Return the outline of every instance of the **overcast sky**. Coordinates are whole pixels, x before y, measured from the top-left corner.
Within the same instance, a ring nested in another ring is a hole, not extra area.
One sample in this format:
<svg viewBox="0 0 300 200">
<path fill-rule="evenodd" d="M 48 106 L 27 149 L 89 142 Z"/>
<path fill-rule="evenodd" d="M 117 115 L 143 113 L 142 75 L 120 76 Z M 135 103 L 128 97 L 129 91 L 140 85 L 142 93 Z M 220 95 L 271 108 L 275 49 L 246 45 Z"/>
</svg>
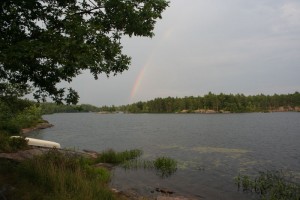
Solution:
<svg viewBox="0 0 300 200">
<path fill-rule="evenodd" d="M 89 103 L 97 106 L 108 105 L 123 105 L 136 102 L 149 100 L 159 97 L 168 97 L 201 96 L 206 94 L 210 91 L 214 93 L 242 93 L 246 95 L 259 94 L 285 94 L 300 91 L 300 0 L 253 0 L 249 1 L 243 0 L 171 0 L 170 6 L 163 14 L 163 18 L 156 24 L 155 35 L 152 39 L 148 38 L 124 38 L 122 42 L 124 49 L 124 53 L 132 57 L 130 69 L 117 76 L 108 78 L 103 75 L 96 81 L 89 73 L 81 75 L 74 80 L 71 86 L 79 92 L 80 98 L 80 103 Z"/>
</svg>

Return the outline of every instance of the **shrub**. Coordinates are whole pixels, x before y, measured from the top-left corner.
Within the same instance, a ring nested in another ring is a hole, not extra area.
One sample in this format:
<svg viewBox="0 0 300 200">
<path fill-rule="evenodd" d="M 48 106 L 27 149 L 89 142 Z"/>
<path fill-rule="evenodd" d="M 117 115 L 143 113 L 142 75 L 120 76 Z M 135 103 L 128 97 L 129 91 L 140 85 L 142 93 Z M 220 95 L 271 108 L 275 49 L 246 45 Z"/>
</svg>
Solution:
<svg viewBox="0 0 300 200">
<path fill-rule="evenodd" d="M 31 127 L 37 124 L 41 119 L 41 109 L 28 100 L 24 100 L 13 98 L 6 98 L 0 97 L 0 131 L 7 133 L 11 135 L 19 134 L 21 129 L 22 128 L 26 128 Z"/>
<path fill-rule="evenodd" d="M 17 115 L 15 119 L 15 123 L 16 123 L 22 128 L 24 128 L 31 127 L 37 124 L 41 119 L 41 109 L 35 105 L 24 109 L 22 112 Z"/>
<path fill-rule="evenodd" d="M 15 152 L 19 150 L 29 149 L 28 143 L 26 139 L 22 137 L 18 137 L 14 138 L 10 137 L 9 135 L 4 133 L 0 133 L 0 151 L 5 152 Z"/>
</svg>

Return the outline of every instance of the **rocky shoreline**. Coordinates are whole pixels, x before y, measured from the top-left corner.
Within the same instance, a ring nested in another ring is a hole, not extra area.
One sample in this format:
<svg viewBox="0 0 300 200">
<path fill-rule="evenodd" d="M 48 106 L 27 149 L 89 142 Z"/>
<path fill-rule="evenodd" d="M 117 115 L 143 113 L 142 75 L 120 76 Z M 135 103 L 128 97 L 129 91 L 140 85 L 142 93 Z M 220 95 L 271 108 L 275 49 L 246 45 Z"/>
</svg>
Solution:
<svg viewBox="0 0 300 200">
<path fill-rule="evenodd" d="M 27 134 L 37 130 L 40 130 L 52 127 L 55 125 L 49 123 L 49 122 L 45 120 L 46 121 L 41 122 L 43 123 L 38 123 L 37 125 L 33 127 L 27 128 L 22 129 L 21 132 L 23 134 Z"/>
<path fill-rule="evenodd" d="M 181 113 L 183 114 L 187 113 L 204 114 L 212 114 L 221 113 L 226 114 L 231 113 L 230 111 L 222 110 L 217 110 L 203 109 L 200 109 L 196 110 L 183 110 L 177 113 Z M 275 108 L 270 108 L 267 110 L 262 112 L 294 112 L 300 112 L 300 107 L 298 106 L 294 107 L 288 106 L 284 107 L 283 106 Z"/>
</svg>

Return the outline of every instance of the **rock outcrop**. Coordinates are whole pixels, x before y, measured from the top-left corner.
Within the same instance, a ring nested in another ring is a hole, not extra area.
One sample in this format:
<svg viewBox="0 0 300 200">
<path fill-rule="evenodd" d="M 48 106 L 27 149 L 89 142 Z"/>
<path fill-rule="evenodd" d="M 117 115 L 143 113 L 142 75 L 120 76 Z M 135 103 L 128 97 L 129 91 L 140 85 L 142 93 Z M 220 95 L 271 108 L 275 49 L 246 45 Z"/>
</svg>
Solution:
<svg viewBox="0 0 300 200">
<path fill-rule="evenodd" d="M 23 134 L 27 134 L 33 131 L 44 129 L 48 128 L 53 127 L 53 125 L 47 122 L 42 122 L 44 123 L 40 123 L 35 126 L 36 127 L 29 128 L 25 128 L 21 130 L 22 135 Z"/>
<path fill-rule="evenodd" d="M 25 160 L 27 159 L 31 159 L 36 156 L 39 156 L 43 154 L 49 152 L 47 151 L 53 150 L 52 148 L 48 148 L 32 147 L 31 149 L 25 150 L 21 150 L 17 152 L 9 153 L 0 153 L 0 158 L 3 158 L 12 160 L 20 162 Z M 56 150 L 62 153 L 67 154 L 90 157 L 92 157 L 90 154 L 82 152 L 77 151 L 73 151 L 61 149 L 55 149 Z"/>
<path fill-rule="evenodd" d="M 35 156 L 41 155 L 49 151 L 49 149 L 45 148 L 31 148 L 33 149 L 24 150 L 12 153 L 0 153 L 0 158 L 4 158 L 16 161 L 24 161 L 24 160 L 33 158 Z"/>
</svg>

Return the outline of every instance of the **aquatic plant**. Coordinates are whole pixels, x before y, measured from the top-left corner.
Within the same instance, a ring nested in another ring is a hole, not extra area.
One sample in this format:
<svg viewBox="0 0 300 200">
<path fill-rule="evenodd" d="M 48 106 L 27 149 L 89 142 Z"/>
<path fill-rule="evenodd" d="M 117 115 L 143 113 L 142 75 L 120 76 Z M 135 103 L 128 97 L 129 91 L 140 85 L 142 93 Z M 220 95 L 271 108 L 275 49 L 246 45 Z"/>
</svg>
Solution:
<svg viewBox="0 0 300 200">
<path fill-rule="evenodd" d="M 176 172 L 177 170 L 177 163 L 174 159 L 166 157 L 159 157 L 152 161 L 149 160 L 145 160 L 137 159 L 127 161 L 122 164 L 121 166 L 125 169 L 152 169 L 156 170 L 157 176 L 158 174 L 161 178 L 165 178 L 170 176 Z"/>
<path fill-rule="evenodd" d="M 156 173 L 163 178 L 167 177 L 171 175 L 176 172 L 177 168 L 177 162 L 173 159 L 166 157 L 159 157 L 152 161 L 137 159 L 141 156 L 143 152 L 141 150 L 137 149 L 121 152 L 117 152 L 111 149 L 101 153 L 98 157 L 95 162 L 99 162 L 108 163 L 112 164 L 119 165 L 125 169 L 138 169 L 142 168 L 147 169 L 154 169 L 158 172 Z"/>
<path fill-rule="evenodd" d="M 157 171 L 158 174 L 163 178 L 168 177 L 173 174 L 177 171 L 177 163 L 174 159 L 166 157 L 158 157 L 154 162 L 154 166 Z"/>
<path fill-rule="evenodd" d="M 152 169 L 154 168 L 154 164 L 153 161 L 138 159 L 133 159 L 135 160 L 130 160 L 123 163 L 121 166 L 122 167 L 127 170 L 128 169 Z"/>
<path fill-rule="evenodd" d="M 245 192 L 256 193 L 259 199 L 264 200 L 300 200 L 300 184 L 295 182 L 292 177 L 292 176 L 285 173 L 281 171 L 268 171 L 266 172 L 259 172 L 259 175 L 255 177 L 251 177 L 246 175 L 238 175 L 235 179 L 238 189 L 242 189 Z"/>
<path fill-rule="evenodd" d="M 143 153 L 141 150 L 137 149 L 126 151 L 121 152 L 117 152 L 111 149 L 110 149 L 106 151 L 105 151 L 100 154 L 96 160 L 96 162 L 100 162 L 114 164 L 120 164 L 125 162 L 126 161 L 135 159 L 141 156 Z"/>
</svg>

